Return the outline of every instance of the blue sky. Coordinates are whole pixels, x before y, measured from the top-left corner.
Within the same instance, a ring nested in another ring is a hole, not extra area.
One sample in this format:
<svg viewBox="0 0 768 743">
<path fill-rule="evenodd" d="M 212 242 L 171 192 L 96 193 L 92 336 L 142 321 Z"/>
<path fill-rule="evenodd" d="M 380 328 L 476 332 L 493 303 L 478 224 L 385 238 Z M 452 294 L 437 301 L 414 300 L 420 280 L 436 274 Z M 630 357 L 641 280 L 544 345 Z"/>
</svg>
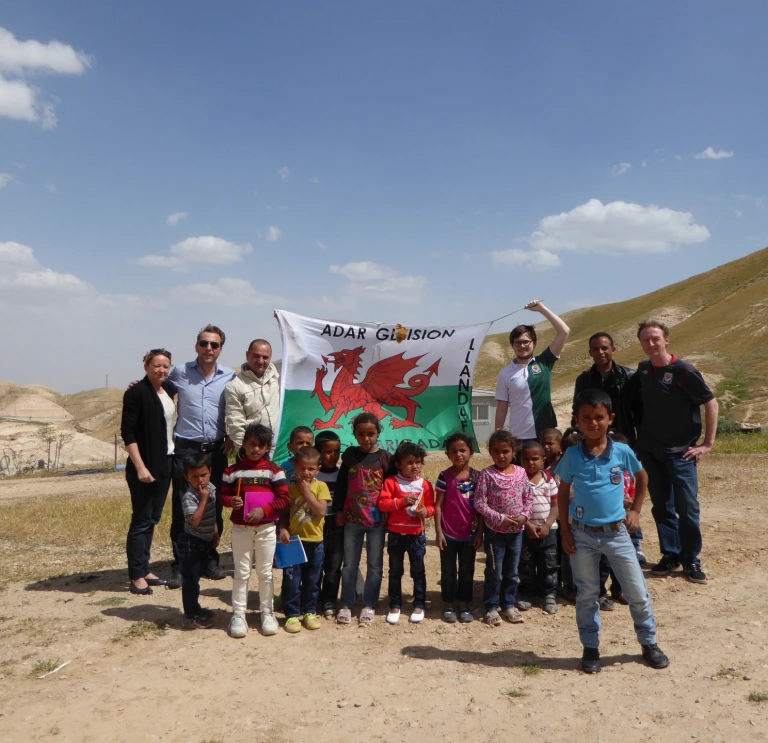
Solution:
<svg viewBox="0 0 768 743">
<path fill-rule="evenodd" d="M 145 349 L 166 345 L 179 361 L 192 357 L 196 329 L 211 321 L 228 332 L 223 361 L 238 364 L 249 340 L 261 334 L 280 345 L 272 308 L 336 319 L 447 325 L 492 319 L 539 297 L 557 311 L 630 298 L 747 254 L 768 245 L 765 121 L 768 71 L 762 35 L 768 13 L 763 2 L 533 3 L 344 2 L 123 4 L 96 2 L 0 2 L 0 300 L 7 343 L 0 378 L 72 391 L 137 378 Z M 493 326 L 502 332 L 524 314 Z"/>
</svg>

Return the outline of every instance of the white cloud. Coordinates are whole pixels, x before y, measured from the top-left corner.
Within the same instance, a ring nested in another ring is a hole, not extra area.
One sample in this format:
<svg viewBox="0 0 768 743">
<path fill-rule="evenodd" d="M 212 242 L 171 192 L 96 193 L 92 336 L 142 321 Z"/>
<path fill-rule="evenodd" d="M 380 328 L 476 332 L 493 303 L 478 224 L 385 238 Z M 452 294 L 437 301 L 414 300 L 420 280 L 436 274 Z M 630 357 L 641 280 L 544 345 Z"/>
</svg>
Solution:
<svg viewBox="0 0 768 743">
<path fill-rule="evenodd" d="M 215 283 L 200 283 L 172 288 L 170 292 L 170 298 L 172 302 L 181 303 L 211 303 L 234 307 L 243 307 L 269 305 L 276 306 L 287 303 L 282 297 L 259 293 L 248 280 L 234 278 L 221 278 Z"/>
<path fill-rule="evenodd" d="M 188 212 L 176 212 L 171 214 L 167 217 L 166 222 L 169 226 L 176 226 L 179 222 L 183 220 L 188 216 Z"/>
<path fill-rule="evenodd" d="M 720 150 L 716 151 L 712 146 L 708 146 L 705 150 L 695 155 L 695 159 L 707 159 L 716 160 L 730 158 L 734 156 L 734 152 L 730 151 Z"/>
<path fill-rule="evenodd" d="M 291 173 L 290 169 L 286 166 L 284 166 L 277 171 L 280 177 L 283 182 L 288 182 L 291 177 Z"/>
<path fill-rule="evenodd" d="M 683 157 L 680 155 L 677 154 L 673 156 L 676 160 L 681 161 L 683 160 Z"/>
<path fill-rule="evenodd" d="M 423 288 L 427 285 L 428 279 L 423 276 L 404 275 L 387 266 L 372 262 L 365 261 L 348 263 L 342 266 L 334 265 L 330 266 L 330 271 L 347 279 L 350 283 L 349 290 L 351 295 L 358 298 L 377 299 L 415 304 L 421 300 Z"/>
<path fill-rule="evenodd" d="M 506 268 L 527 268 L 533 271 L 542 271 L 562 265 L 561 259 L 556 254 L 540 248 L 535 248 L 530 250 L 512 249 L 501 251 L 493 251 L 491 254 L 492 260 L 495 265 Z"/>
<path fill-rule="evenodd" d="M 31 72 L 49 72 L 63 74 L 81 74 L 92 65 L 92 58 L 81 51 L 77 51 L 71 46 L 55 41 L 44 43 L 34 40 L 20 41 L 7 29 L 0 27 L 0 70 L 17 74 L 23 74 Z"/>
<path fill-rule="evenodd" d="M 45 188 L 52 194 L 58 194 L 59 190 L 55 183 L 51 181 L 47 181 L 45 184 Z"/>
<path fill-rule="evenodd" d="M 8 173 L 0 173 L 0 188 L 6 187 L 10 182 L 14 180 L 13 175 Z"/>
<path fill-rule="evenodd" d="M 320 249 L 324 250 L 328 248 L 328 245 L 319 240 L 316 241 L 316 246 Z"/>
<path fill-rule="evenodd" d="M 40 265 L 34 255 L 33 248 L 13 241 L 0 243 L 0 295 L 0 306 L 30 306 L 55 307 L 57 303 L 67 299 L 96 293 L 93 287 L 72 274 L 55 272 Z"/>
<path fill-rule="evenodd" d="M 622 162 L 612 167 L 612 172 L 614 176 L 620 176 L 626 174 L 632 167 L 630 163 L 626 162 Z"/>
<path fill-rule="evenodd" d="M 0 74 L 0 106 L 0 116 L 25 121 L 40 122 L 43 128 L 50 129 L 56 127 L 55 100 L 47 96 L 39 89 L 30 85 L 24 78 L 28 75 L 46 73 L 82 75 L 92 64 L 92 58 L 68 45 L 55 41 L 44 43 L 34 40 L 20 41 L 7 29 L 0 27 Z"/>
<path fill-rule="evenodd" d="M 678 211 L 653 205 L 646 206 L 618 201 L 604 204 L 596 198 L 567 212 L 547 217 L 540 221 L 538 230 L 530 235 L 528 242 L 534 250 L 542 250 L 547 252 L 570 251 L 581 253 L 620 254 L 630 252 L 668 252 L 679 246 L 699 243 L 708 240 L 711 234 L 705 226 L 696 224 L 691 213 Z"/>
<path fill-rule="evenodd" d="M 282 232 L 279 227 L 274 225 L 270 225 L 267 230 L 265 238 L 267 242 L 275 243 L 281 238 Z"/>
<path fill-rule="evenodd" d="M 318 184 L 320 183 L 320 179 L 317 177 L 315 176 L 310 179 L 313 184 Z"/>
<path fill-rule="evenodd" d="M 647 163 L 646 161 L 642 161 L 641 166 L 642 168 L 646 168 L 647 167 Z"/>
<path fill-rule="evenodd" d="M 141 257 L 138 261 L 139 265 L 155 267 L 166 267 L 178 270 L 186 270 L 188 263 L 206 263 L 222 265 L 240 261 L 243 256 L 251 252 L 252 248 L 250 244 L 238 244 L 213 236 L 192 237 L 171 246 L 169 256 L 150 255 Z"/>
</svg>

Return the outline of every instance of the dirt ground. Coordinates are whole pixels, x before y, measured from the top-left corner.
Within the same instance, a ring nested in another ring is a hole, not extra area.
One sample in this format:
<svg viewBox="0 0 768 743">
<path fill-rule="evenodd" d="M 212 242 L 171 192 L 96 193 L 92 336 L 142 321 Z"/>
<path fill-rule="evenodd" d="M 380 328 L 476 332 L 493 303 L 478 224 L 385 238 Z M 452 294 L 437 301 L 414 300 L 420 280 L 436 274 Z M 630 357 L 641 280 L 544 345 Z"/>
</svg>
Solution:
<svg viewBox="0 0 768 743">
<path fill-rule="evenodd" d="M 249 616 L 251 630 L 243 641 L 227 637 L 231 581 L 203 581 L 202 604 L 218 611 L 215 628 L 205 631 L 181 631 L 180 591 L 156 590 L 152 597 L 132 597 L 127 591 L 127 577 L 117 544 L 111 569 L 30 583 L 6 583 L 0 595 L 0 740 L 225 742 L 311 740 L 320 743 L 342 740 L 502 742 L 515 735 L 539 741 L 768 741 L 768 702 L 750 701 L 768 693 L 768 595 L 766 591 L 768 507 L 764 498 L 768 455 L 709 457 L 701 466 L 704 549 L 702 560 L 711 580 L 704 587 L 687 583 L 680 573 L 648 580 L 659 624 L 659 643 L 673 660 L 669 669 L 654 672 L 640 662 L 627 606 L 603 615 L 603 673 L 589 677 L 578 672 L 580 653 L 573 605 L 563 604 L 555 617 L 532 609 L 523 624 L 491 629 L 479 623 L 449 626 L 440 622 L 439 557 L 433 544 L 428 551 L 428 619 L 421 625 L 387 626 L 380 615 L 369 629 L 325 623 L 319 631 L 261 637 L 256 614 Z M 52 493 L 49 479 L 0 484 L 0 519 L 6 503 Z M 658 555 L 649 507 L 643 517 L 648 558 Z M 99 476 L 67 479 L 59 488 L 99 488 Z M 45 661 L 72 662 L 59 672 L 38 681 Z M 124 482 L 104 477 L 102 493 L 127 494 Z M 476 617 L 480 616 L 482 557 L 476 566 Z M 255 577 L 249 606 L 257 607 Z"/>
</svg>

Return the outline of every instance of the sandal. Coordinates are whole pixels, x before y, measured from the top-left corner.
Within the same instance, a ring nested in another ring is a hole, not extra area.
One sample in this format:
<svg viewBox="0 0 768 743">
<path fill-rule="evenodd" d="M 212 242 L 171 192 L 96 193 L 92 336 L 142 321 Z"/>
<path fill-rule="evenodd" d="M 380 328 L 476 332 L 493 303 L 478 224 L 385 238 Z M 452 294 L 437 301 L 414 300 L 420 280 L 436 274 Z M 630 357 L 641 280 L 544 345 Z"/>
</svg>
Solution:
<svg viewBox="0 0 768 743">
<path fill-rule="evenodd" d="M 337 623 L 345 625 L 349 625 L 351 622 L 351 610 L 348 608 L 343 608 L 339 610 L 336 619 Z"/>
<path fill-rule="evenodd" d="M 489 626 L 494 627 L 498 627 L 502 625 L 502 620 L 497 610 L 491 610 L 485 613 L 485 621 Z"/>
<path fill-rule="evenodd" d="M 364 607 L 360 612 L 359 621 L 360 626 L 371 624 L 374 620 L 375 616 L 375 610 L 371 607 Z"/>
<path fill-rule="evenodd" d="M 516 607 L 510 607 L 505 609 L 503 613 L 507 620 L 511 623 L 524 623 L 525 620 L 521 614 Z"/>
</svg>

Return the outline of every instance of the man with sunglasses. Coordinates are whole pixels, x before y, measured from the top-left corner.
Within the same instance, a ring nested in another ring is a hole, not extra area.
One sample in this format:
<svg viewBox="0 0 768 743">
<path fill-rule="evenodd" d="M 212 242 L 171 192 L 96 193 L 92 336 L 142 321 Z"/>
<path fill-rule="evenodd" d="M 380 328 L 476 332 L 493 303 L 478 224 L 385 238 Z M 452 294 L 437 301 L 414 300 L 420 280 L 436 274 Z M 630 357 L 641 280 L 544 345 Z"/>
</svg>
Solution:
<svg viewBox="0 0 768 743">
<path fill-rule="evenodd" d="M 548 309 L 540 300 L 533 300 L 524 308 L 539 312 L 552 324 L 556 334 L 548 348 L 540 356 L 535 356 L 537 337 L 534 325 L 519 325 L 512 330 L 509 338 L 515 357 L 511 363 L 502 369 L 498 376 L 496 392 L 497 407 L 495 419 L 495 429 L 502 428 L 508 415 L 508 429 L 517 439 L 536 439 L 543 429 L 557 427 L 556 418 L 551 399 L 551 372 L 561 353 L 567 340 L 570 330 L 561 318 Z"/>
<path fill-rule="evenodd" d="M 225 333 L 215 325 L 207 325 L 198 334 L 195 348 L 198 357 L 194 360 L 174 367 L 168 377 L 178 388 L 177 419 L 174 431 L 175 447 L 172 481 L 172 520 L 170 534 L 174 555 L 171 580 L 167 583 L 170 588 L 180 587 L 181 581 L 178 572 L 178 556 L 175 541 L 184 529 L 184 516 L 181 504 L 181 495 L 187 487 L 182 464 L 184 456 L 195 451 L 210 454 L 212 461 L 210 481 L 220 493 L 224 469 L 227 465 L 227 454 L 234 447 L 226 435 L 224 394 L 226 386 L 234 377 L 234 371 L 217 363 L 225 341 Z M 216 581 L 227 576 L 219 565 L 219 554 L 212 546 L 204 575 Z M 219 534 L 223 534 L 222 505 L 217 496 L 216 507 L 216 518 Z"/>
</svg>

